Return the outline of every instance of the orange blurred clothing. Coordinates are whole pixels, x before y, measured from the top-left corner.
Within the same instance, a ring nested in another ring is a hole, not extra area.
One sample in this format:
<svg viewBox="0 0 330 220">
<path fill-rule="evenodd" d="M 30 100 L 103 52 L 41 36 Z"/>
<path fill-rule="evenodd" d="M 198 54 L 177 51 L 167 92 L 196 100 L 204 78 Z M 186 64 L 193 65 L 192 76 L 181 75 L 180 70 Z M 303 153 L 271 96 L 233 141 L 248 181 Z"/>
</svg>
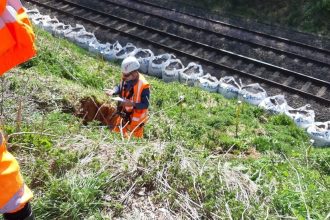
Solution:
<svg viewBox="0 0 330 220">
<path fill-rule="evenodd" d="M 0 213 L 10 213 L 15 212 L 23 208 L 26 203 L 31 199 L 33 195 L 29 188 L 25 185 L 22 177 L 20 173 L 20 169 L 18 164 L 16 160 L 13 155 L 8 152 L 6 148 L 6 141 L 3 135 L 0 130 Z"/>
<path fill-rule="evenodd" d="M 35 37 L 31 25 L 24 8 L 19 0 L 0 0 L 0 77 L 7 71 L 33 57 L 36 53 L 34 42 Z M 17 161 L 6 149 L 6 141 L 0 130 L 0 213 L 15 213 L 23 208 L 32 197 L 32 193 L 28 187 L 24 184 Z"/>
<path fill-rule="evenodd" d="M 122 118 L 118 118 L 115 127 L 112 131 L 119 132 L 123 132 L 126 138 L 132 134 L 138 138 L 142 138 L 143 134 L 144 126 L 147 121 L 148 115 L 148 109 L 136 109 L 132 106 L 130 107 L 126 106 L 122 108 L 124 112 L 129 114 L 129 122 L 123 122 Z M 133 88 L 133 93 L 131 96 L 130 91 L 128 91 L 123 88 L 123 80 L 120 84 L 120 97 L 127 99 L 132 102 L 137 103 L 141 103 L 141 94 L 144 89 L 150 88 L 149 84 L 143 75 L 139 73 L 138 81 Z"/>
<path fill-rule="evenodd" d="M 0 0 L 0 76 L 2 76 L 5 72 L 35 56 L 36 52 L 34 42 L 35 36 L 33 32 L 32 27 L 25 10 L 19 0 Z"/>
<path fill-rule="evenodd" d="M 113 130 L 115 132 L 121 133 L 122 132 L 125 138 L 128 138 L 133 132 L 133 136 L 137 138 L 141 138 L 143 137 L 144 125 L 143 123 L 140 127 L 140 123 L 132 122 L 132 121 L 129 123 L 125 122 L 121 117 L 118 117 L 116 120 L 115 126 Z"/>
</svg>

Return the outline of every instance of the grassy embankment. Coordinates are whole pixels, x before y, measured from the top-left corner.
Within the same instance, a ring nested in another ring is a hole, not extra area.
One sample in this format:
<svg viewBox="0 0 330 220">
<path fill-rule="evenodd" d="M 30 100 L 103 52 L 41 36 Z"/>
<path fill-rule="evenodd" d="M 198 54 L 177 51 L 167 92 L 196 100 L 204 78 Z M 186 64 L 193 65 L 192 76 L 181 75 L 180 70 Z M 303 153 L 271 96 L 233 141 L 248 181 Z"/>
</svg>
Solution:
<svg viewBox="0 0 330 220">
<path fill-rule="evenodd" d="M 52 38 L 48 33 L 37 31 L 38 57 L 7 74 L 3 82 L 5 101 L 2 105 L 5 117 L 5 130 L 9 136 L 9 150 L 18 158 L 27 183 L 35 193 L 33 204 L 37 219 L 108 219 L 120 216 L 129 219 L 136 219 L 142 211 L 148 217 L 165 215 L 176 219 L 201 217 L 219 219 L 237 219 L 243 218 L 262 219 L 266 218 L 275 219 L 283 217 L 323 219 L 329 217 L 330 203 L 330 149 L 310 148 L 308 138 L 304 131 L 296 127 L 287 117 L 280 115 L 268 115 L 258 108 L 243 104 L 239 121 L 236 115 L 237 101 L 225 99 L 218 94 L 211 94 L 196 88 L 189 87 L 176 83 L 166 84 L 155 78 L 147 77 L 152 85 L 151 115 L 143 140 L 122 140 L 120 135 L 109 133 L 108 129 L 95 123 L 83 126 L 80 119 L 74 117 L 70 111 L 71 107 L 77 105 L 80 98 L 93 94 L 101 100 L 107 100 L 101 89 L 111 87 L 119 80 L 120 72 L 118 65 L 106 63 L 100 59 L 91 57 L 88 53 L 66 41 Z M 177 104 L 180 95 L 185 95 L 185 103 Z M 238 125 L 238 133 L 236 138 L 236 125 Z"/>
<path fill-rule="evenodd" d="M 288 1 L 278 0 L 263 1 L 257 0 L 227 0 L 223 1 L 213 0 L 203 0 L 199 1 L 185 0 L 180 0 L 179 2 L 212 11 L 216 13 L 220 12 L 221 14 L 225 13 L 243 17 L 268 23 L 276 24 L 293 28 L 301 31 L 319 34 L 330 38 L 330 0 L 313 0 L 309 1 L 297 0 L 286 0 Z"/>
</svg>

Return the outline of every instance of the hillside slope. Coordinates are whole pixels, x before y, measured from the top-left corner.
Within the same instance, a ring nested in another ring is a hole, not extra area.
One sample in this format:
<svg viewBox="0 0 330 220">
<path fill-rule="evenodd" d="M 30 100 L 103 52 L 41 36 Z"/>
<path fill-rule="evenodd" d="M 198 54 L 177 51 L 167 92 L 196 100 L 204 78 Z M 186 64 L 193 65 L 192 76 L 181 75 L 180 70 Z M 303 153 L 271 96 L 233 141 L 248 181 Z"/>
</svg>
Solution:
<svg viewBox="0 0 330 220">
<path fill-rule="evenodd" d="M 7 74 L 2 83 L 4 102 L 0 103 L 4 113 L 3 126 L 9 137 L 9 149 L 19 160 L 27 183 L 35 193 L 33 204 L 37 219 L 111 219 L 115 218 L 134 219 L 199 219 L 239 219 L 243 217 L 254 219 L 304 218 L 323 219 L 329 216 L 330 204 L 330 149 L 311 148 L 306 133 L 295 126 L 289 118 L 281 115 L 270 115 L 255 107 L 243 104 L 240 117 L 237 116 L 237 100 L 226 100 L 218 94 L 211 94 L 196 88 L 189 87 L 175 83 L 166 84 L 157 79 L 147 77 L 152 86 L 151 115 L 143 140 L 123 140 L 120 135 L 110 133 L 107 127 L 100 126 L 97 122 L 84 126 L 81 120 L 73 115 L 74 110 L 78 105 L 81 98 L 92 95 L 103 101 L 108 100 L 103 93 L 103 88 L 110 88 L 119 81 L 120 71 L 117 64 L 104 62 L 99 58 L 94 58 L 83 50 L 66 41 L 53 38 L 47 33 L 37 29 L 38 57 Z M 185 102 L 179 102 L 180 96 L 185 96 Z"/>
</svg>

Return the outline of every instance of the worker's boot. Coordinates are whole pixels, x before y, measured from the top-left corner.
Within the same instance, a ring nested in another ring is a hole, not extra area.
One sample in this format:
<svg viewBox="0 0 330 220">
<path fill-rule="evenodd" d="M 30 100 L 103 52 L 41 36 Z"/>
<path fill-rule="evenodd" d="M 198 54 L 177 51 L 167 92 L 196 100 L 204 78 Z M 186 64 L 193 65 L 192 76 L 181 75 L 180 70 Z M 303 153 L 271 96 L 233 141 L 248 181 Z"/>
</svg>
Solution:
<svg viewBox="0 0 330 220">
<path fill-rule="evenodd" d="M 33 213 L 31 212 L 30 216 L 29 216 L 23 220 L 35 220 Z"/>
<path fill-rule="evenodd" d="M 35 220 L 34 216 L 32 212 L 31 206 L 28 202 L 22 209 L 14 213 L 6 213 L 3 215 L 5 220 Z"/>
</svg>

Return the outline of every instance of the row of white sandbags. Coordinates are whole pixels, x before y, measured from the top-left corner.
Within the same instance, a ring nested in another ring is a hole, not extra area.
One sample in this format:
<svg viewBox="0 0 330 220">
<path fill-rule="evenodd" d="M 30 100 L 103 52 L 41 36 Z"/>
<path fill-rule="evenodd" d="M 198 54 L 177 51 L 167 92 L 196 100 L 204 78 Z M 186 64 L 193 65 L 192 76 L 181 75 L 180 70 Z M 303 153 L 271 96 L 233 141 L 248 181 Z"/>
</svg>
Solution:
<svg viewBox="0 0 330 220">
<path fill-rule="evenodd" d="M 59 22 L 57 18 L 51 18 L 47 15 L 41 15 L 37 9 L 27 11 L 33 23 L 37 26 L 51 33 L 57 37 L 63 37 L 94 53 L 102 55 L 106 60 L 112 61 L 117 60 L 121 60 L 130 55 L 140 56 L 141 60 L 146 57 L 154 57 L 153 53 L 149 50 L 145 50 L 137 48 L 132 44 L 128 43 L 123 47 L 117 40 L 114 44 L 107 43 L 105 44 L 99 43 L 94 34 L 86 31 L 83 25 L 78 24 L 77 23 L 75 27 Z M 146 65 L 141 65 L 144 67 Z M 148 65 L 146 68 L 148 69 Z"/>
<path fill-rule="evenodd" d="M 284 114 L 291 118 L 297 126 L 307 130 L 308 135 L 314 140 L 314 146 L 330 146 L 330 126 L 329 122 L 315 122 L 315 114 L 314 110 L 310 109 L 310 105 L 306 105 L 296 109 L 289 106 L 286 100 L 283 95 L 268 97 L 266 91 L 258 84 L 252 84 L 244 86 L 240 86 L 233 77 L 224 77 L 220 79 L 219 83 L 216 82 L 216 78 L 208 75 L 200 78 L 197 81 L 200 87 L 206 90 L 213 92 L 218 92 L 227 98 L 237 98 L 253 105 L 257 105 L 262 108 L 269 112 L 277 114 Z"/>
<path fill-rule="evenodd" d="M 287 114 L 300 127 L 307 129 L 308 134 L 315 140 L 315 145 L 323 146 L 330 145 L 330 127 L 328 122 L 323 123 L 314 121 L 315 115 L 314 111 L 307 109 L 308 105 L 302 107 L 297 109 L 294 109 L 288 105 L 283 95 L 268 97 L 266 91 L 257 83 L 243 86 L 242 83 L 238 84 L 234 78 L 230 76 L 223 77 L 219 80 L 207 73 L 204 73 L 202 66 L 192 62 L 185 67 L 180 60 L 176 58 L 173 54 L 163 54 L 155 56 L 151 50 L 138 48 L 128 42 L 124 47 L 117 41 L 112 44 L 109 43 L 103 44 L 98 41 L 93 33 L 87 32 L 83 26 L 78 24 L 74 27 L 60 22 L 55 18 L 51 18 L 47 15 L 41 15 L 37 9 L 27 11 L 33 23 L 51 33 L 55 36 L 64 37 L 93 53 L 101 55 L 105 59 L 111 61 L 124 59 L 128 56 L 135 56 L 139 61 L 141 65 L 140 72 L 163 79 L 166 82 L 178 81 L 191 86 L 197 86 L 206 91 L 220 93 L 225 97 L 230 99 L 235 98 L 260 107 L 270 112 L 280 114 Z"/>
<path fill-rule="evenodd" d="M 310 138 L 314 140 L 313 146 L 330 146 L 330 121 L 324 122 L 315 122 L 315 114 L 314 110 L 310 109 L 310 105 L 306 105 L 299 108 L 295 109 L 289 106 L 283 95 L 275 95 L 277 96 L 268 97 L 263 100 L 258 106 L 272 113 L 279 114 L 285 114 L 291 118 L 295 123 L 299 127 L 305 129 Z"/>
</svg>

